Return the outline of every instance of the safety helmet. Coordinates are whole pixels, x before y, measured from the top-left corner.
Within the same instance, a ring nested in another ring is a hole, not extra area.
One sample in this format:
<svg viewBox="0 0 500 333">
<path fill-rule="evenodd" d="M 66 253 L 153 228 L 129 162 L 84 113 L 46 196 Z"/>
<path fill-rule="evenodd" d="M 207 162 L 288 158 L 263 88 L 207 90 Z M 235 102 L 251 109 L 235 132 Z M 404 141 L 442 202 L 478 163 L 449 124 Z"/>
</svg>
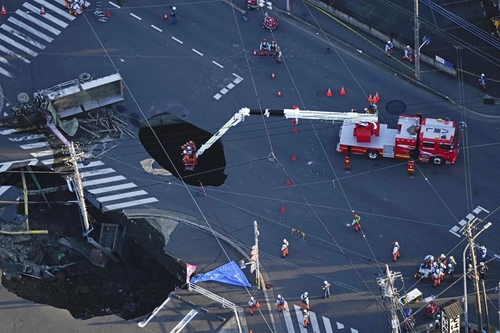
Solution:
<svg viewBox="0 0 500 333">
<path fill-rule="evenodd" d="M 176 9 L 175 5 L 173 8 L 172 6 L 172 10 L 176 10 Z"/>
<path fill-rule="evenodd" d="M 433 266 L 437 266 L 437 262 L 433 262 Z"/>
<path fill-rule="evenodd" d="M 358 214 L 354 214 L 354 217 L 359 217 L 359 215 Z M 367 108 L 364 109 L 367 110 Z"/>
<path fill-rule="evenodd" d="M 304 309 L 303 312 L 305 314 L 307 314 L 307 309 Z"/>
<path fill-rule="evenodd" d="M 364 108 L 364 111 L 368 111 L 368 108 Z M 353 216 L 357 217 L 359 215 L 356 214 Z"/>
<path fill-rule="evenodd" d="M 451 268 L 452 268 L 452 264 L 448 264 L 448 267 Z"/>
<path fill-rule="evenodd" d="M 445 258 L 446 257 L 445 254 L 441 254 L 441 256 L 439 257 L 443 258 L 444 257 Z"/>
<path fill-rule="evenodd" d="M 408 45 L 405 47 L 408 49 L 411 47 Z"/>
<path fill-rule="evenodd" d="M 397 241 L 393 244 L 396 246 L 399 246 L 398 242 Z"/>
<path fill-rule="evenodd" d="M 480 265 L 483 266 L 484 266 L 484 262 L 481 262 Z"/>
<path fill-rule="evenodd" d="M 250 299 L 253 301 L 254 299 L 253 295 Z"/>
<path fill-rule="evenodd" d="M 308 292 L 305 292 L 304 295 L 307 296 L 308 296 Z M 483 262 L 482 264 L 484 264 Z"/>
<path fill-rule="evenodd" d="M 325 279 L 324 284 L 328 284 L 328 283 Z"/>
<path fill-rule="evenodd" d="M 183 150 L 183 154 L 187 154 L 187 151 L 185 150 Z"/>
<path fill-rule="evenodd" d="M 277 298 L 281 298 L 281 295 L 279 294 L 278 293 Z"/>
<path fill-rule="evenodd" d="M 485 75 L 486 74 L 481 74 L 481 77 L 484 77 Z"/>
<path fill-rule="evenodd" d="M 392 42 L 390 41 L 386 42 L 389 44 Z"/>
<path fill-rule="evenodd" d="M 285 239 L 283 239 L 283 243 L 287 243 L 287 240 Z"/>
<path fill-rule="evenodd" d="M 450 260 L 454 260 L 454 257 L 452 256 L 449 257 Z"/>
</svg>

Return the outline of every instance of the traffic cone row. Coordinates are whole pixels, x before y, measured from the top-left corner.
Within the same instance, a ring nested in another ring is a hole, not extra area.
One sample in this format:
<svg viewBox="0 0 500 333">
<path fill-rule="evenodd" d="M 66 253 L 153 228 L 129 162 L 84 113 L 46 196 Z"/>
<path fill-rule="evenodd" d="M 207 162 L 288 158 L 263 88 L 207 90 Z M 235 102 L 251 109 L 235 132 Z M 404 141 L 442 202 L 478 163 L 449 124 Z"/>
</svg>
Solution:
<svg viewBox="0 0 500 333">
<path fill-rule="evenodd" d="M 4 6 L 2 5 L 0 13 L 2 15 L 6 15 L 7 13 L 7 12 Z"/>
<path fill-rule="evenodd" d="M 373 97 L 372 94 L 369 94 L 368 101 L 369 102 L 377 103 L 380 99 L 380 97 L 377 91 Z"/>
</svg>

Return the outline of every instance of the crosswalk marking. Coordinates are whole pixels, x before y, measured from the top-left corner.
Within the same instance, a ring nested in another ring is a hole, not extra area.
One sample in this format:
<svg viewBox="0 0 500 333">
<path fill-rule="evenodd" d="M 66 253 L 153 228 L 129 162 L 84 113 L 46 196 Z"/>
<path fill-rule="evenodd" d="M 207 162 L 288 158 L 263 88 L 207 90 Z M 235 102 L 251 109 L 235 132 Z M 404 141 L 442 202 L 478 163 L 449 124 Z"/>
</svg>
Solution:
<svg viewBox="0 0 500 333">
<path fill-rule="evenodd" d="M 11 27 L 6 24 L 2 24 L 1 26 L 0 24 L 0 28 L 7 32 L 8 32 L 22 40 L 42 50 L 46 47 L 45 45 L 35 40 L 21 32 Z"/>
<path fill-rule="evenodd" d="M 1 74 L 10 78 L 14 78 L 13 74 L 4 69 L 0 67 L 0 74 Z"/>
<path fill-rule="evenodd" d="M 341 330 L 339 329 L 344 329 L 344 325 L 338 322 L 336 322 L 337 328 L 337 329 Z"/>
<path fill-rule="evenodd" d="M 303 327 L 304 317 L 302 311 L 299 306 L 295 305 L 294 306 L 294 307 L 296 315 L 299 325 L 299 329 L 301 333 L 307 333 L 307 329 Z"/>
<path fill-rule="evenodd" d="M 12 66 L 8 63 L 7 59 L 3 58 L 5 57 L 0 56 L 0 62 L 1 62 L 7 65 Z"/>
<path fill-rule="evenodd" d="M 314 333 L 320 333 L 320 330 L 319 325 L 317 320 L 316 315 L 314 312 L 310 311 L 309 313 L 310 317 L 310 323 L 312 327 Z"/>
<path fill-rule="evenodd" d="M 18 9 L 15 13 L 20 16 L 29 21 L 50 32 L 55 35 L 60 35 L 61 31 L 53 27 L 22 11 Z"/>
<path fill-rule="evenodd" d="M 9 162 L 0 163 L 0 172 L 4 172 L 8 170 L 12 167 L 19 167 L 28 165 L 32 166 L 37 164 L 39 160 L 35 159 L 24 159 L 26 160 L 7 161 Z"/>
<path fill-rule="evenodd" d="M 82 182 L 83 186 L 90 186 L 102 184 L 106 183 L 115 182 L 122 180 L 125 180 L 126 178 L 120 175 L 121 176 L 116 176 L 99 179 L 94 180 L 84 181 Z"/>
<path fill-rule="evenodd" d="M 293 324 L 290 312 L 290 308 L 288 307 L 288 303 L 286 303 L 286 309 L 288 310 L 283 310 L 282 312 L 284 316 L 287 329 L 288 332 L 294 332 Z"/>
<path fill-rule="evenodd" d="M 151 197 L 152 198 L 141 199 L 122 203 L 110 205 L 108 205 L 104 207 L 104 211 L 115 210 L 134 206 L 146 204 L 156 202 L 158 202 L 158 199 Z"/>
<path fill-rule="evenodd" d="M 181 332 L 184 327 L 191 321 L 198 312 L 198 311 L 195 310 L 193 308 L 172 330 L 171 333 L 177 333 Z"/>
<path fill-rule="evenodd" d="M 333 333 L 333 328 L 332 330 L 330 319 L 326 317 L 322 316 L 324 317 L 322 317 L 326 332 L 327 333 Z"/>
<path fill-rule="evenodd" d="M 101 166 L 105 164 L 101 161 L 99 160 L 97 161 L 92 161 L 87 164 L 79 163 L 78 165 L 79 169 L 89 168 L 97 166 Z"/>
<path fill-rule="evenodd" d="M 40 9 L 30 4 L 25 2 L 22 6 L 30 10 L 34 13 L 39 14 L 37 15 L 42 16 L 46 19 L 63 28 L 65 28 L 69 25 L 59 19 L 48 13 L 43 14 L 43 16 L 40 12 Z"/>
<path fill-rule="evenodd" d="M 42 151 L 34 152 L 30 153 L 33 157 L 37 158 L 47 156 L 54 155 L 52 154 L 56 153 L 56 152 L 52 150 L 46 150 Z"/>
<path fill-rule="evenodd" d="M 13 17 L 9 17 L 7 20 L 12 23 L 27 31 L 31 33 L 37 37 L 49 43 L 53 41 L 53 38 L 35 29 L 28 25 Z"/>
<path fill-rule="evenodd" d="M 116 172 L 114 169 L 110 168 L 106 168 L 104 169 L 100 169 L 84 172 L 82 173 L 82 177 L 84 178 L 94 176 L 102 175 Z"/>
<path fill-rule="evenodd" d="M 28 64 L 31 62 L 27 59 L 7 48 L 1 45 L 0 46 L 0 51 L 1 51 L 10 55 L 18 58 L 24 62 Z"/>
<path fill-rule="evenodd" d="M 114 201 L 117 200 L 124 198 L 129 198 L 137 196 L 145 195 L 149 195 L 146 191 L 142 190 L 137 190 L 139 191 L 128 192 L 114 195 L 99 197 L 96 199 L 100 202 Z"/>
<path fill-rule="evenodd" d="M 29 134 L 31 135 L 27 135 L 15 137 L 9 137 L 8 140 L 12 142 L 16 142 L 32 140 L 40 139 L 45 138 L 45 135 L 41 134 Z M 11 134 L 14 132 L 11 132 L 7 134 Z M 5 135 L 4 133 L 0 133 L 0 134 Z"/>
<path fill-rule="evenodd" d="M 4 35 L 0 33 L 0 39 L 9 44 L 26 53 L 33 57 L 35 57 L 39 54 L 38 53 L 23 45 Z"/>
<path fill-rule="evenodd" d="M 87 191 L 93 194 L 99 194 L 109 192 L 114 192 L 119 191 L 124 189 L 128 189 L 137 187 L 137 185 L 133 183 L 127 183 L 125 184 L 117 185 L 99 188 L 93 189 L 88 189 Z"/>
<path fill-rule="evenodd" d="M 43 142 L 39 142 L 27 144 L 19 145 L 23 150 L 26 150 L 40 148 L 48 147 L 49 146 L 49 142 L 47 141 Z"/>
<path fill-rule="evenodd" d="M 17 129 L 7 129 L 3 130 L 0 130 L 0 134 L 3 135 L 7 135 L 15 133 L 19 130 Z"/>
<path fill-rule="evenodd" d="M 42 0 L 33 0 L 36 2 L 45 7 L 45 8 L 50 10 L 51 12 L 56 13 L 60 15 L 69 20 L 73 21 L 76 17 L 61 9 L 51 4 L 46 1 Z M 64 1 L 63 4 L 61 5 L 64 5 Z"/>
</svg>

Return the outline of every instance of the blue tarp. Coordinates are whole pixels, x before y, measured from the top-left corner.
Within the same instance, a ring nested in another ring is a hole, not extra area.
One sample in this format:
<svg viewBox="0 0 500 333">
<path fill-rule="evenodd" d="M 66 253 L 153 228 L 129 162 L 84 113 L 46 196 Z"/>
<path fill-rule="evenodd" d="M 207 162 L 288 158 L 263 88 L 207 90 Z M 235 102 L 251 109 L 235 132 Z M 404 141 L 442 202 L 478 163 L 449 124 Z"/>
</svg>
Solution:
<svg viewBox="0 0 500 333">
<path fill-rule="evenodd" d="M 191 278 L 190 282 L 195 283 L 209 281 L 214 281 L 233 285 L 251 287 L 251 286 L 240 267 L 233 261 L 229 262 L 229 263 L 215 269 L 215 270 L 205 273 L 200 274 L 198 277 Z"/>
</svg>

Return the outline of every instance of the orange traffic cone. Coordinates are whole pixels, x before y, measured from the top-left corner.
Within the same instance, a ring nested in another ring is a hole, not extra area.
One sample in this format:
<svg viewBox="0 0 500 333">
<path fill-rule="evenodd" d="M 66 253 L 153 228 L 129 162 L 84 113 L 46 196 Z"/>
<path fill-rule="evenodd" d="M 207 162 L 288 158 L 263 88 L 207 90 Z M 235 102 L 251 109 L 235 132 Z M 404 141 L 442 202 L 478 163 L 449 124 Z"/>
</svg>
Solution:
<svg viewBox="0 0 500 333">
<path fill-rule="evenodd" d="M 297 119 L 292 119 L 292 123 L 293 125 L 297 125 L 298 123 Z"/>
<path fill-rule="evenodd" d="M 283 213 L 286 211 L 284 206 L 282 206 L 280 210 L 282 214 Z"/>
<path fill-rule="evenodd" d="M 106 11 L 105 15 L 106 17 L 110 17 L 111 16 L 110 11 Z"/>
<path fill-rule="evenodd" d="M 372 102 L 373 100 L 372 94 L 370 94 L 368 98 L 368 102 Z"/>
<path fill-rule="evenodd" d="M 340 95 L 345 95 L 346 93 L 343 85 L 340 91 Z"/>
<path fill-rule="evenodd" d="M 296 154 L 292 155 L 292 161 L 296 161 L 297 159 L 296 155 L 294 155 Z"/>
<path fill-rule="evenodd" d="M 257 56 L 257 52 L 258 51 L 254 50 L 253 55 L 256 56 Z"/>
<path fill-rule="evenodd" d="M 166 14 L 164 14 L 164 20 L 168 20 L 168 15 Z"/>
<path fill-rule="evenodd" d="M 377 102 L 381 99 L 380 98 L 378 94 L 378 92 L 376 92 L 374 97 L 373 100 L 374 103 L 379 103 Z"/>
<path fill-rule="evenodd" d="M 46 13 L 45 8 L 44 10 L 44 6 L 42 6 L 40 12 L 41 15 L 45 15 Z"/>
<path fill-rule="evenodd" d="M 271 77 L 273 80 L 275 77 L 275 76 L 274 72 L 272 72 Z"/>
<path fill-rule="evenodd" d="M 294 127 L 292 132 L 295 133 L 299 132 L 298 131 L 297 127 Z"/>
<path fill-rule="evenodd" d="M 6 15 L 7 13 L 7 12 L 4 6 L 2 5 L 0 13 L 2 15 Z"/>
<path fill-rule="evenodd" d="M 287 179 L 285 183 L 286 186 L 289 186 L 291 183 L 290 179 Z"/>
<path fill-rule="evenodd" d="M 277 96 L 280 97 L 282 96 L 282 94 L 280 90 L 278 90 Z"/>
<path fill-rule="evenodd" d="M 330 88 L 328 88 L 327 95 L 327 97 L 332 97 L 333 96 L 332 92 Z"/>
</svg>

